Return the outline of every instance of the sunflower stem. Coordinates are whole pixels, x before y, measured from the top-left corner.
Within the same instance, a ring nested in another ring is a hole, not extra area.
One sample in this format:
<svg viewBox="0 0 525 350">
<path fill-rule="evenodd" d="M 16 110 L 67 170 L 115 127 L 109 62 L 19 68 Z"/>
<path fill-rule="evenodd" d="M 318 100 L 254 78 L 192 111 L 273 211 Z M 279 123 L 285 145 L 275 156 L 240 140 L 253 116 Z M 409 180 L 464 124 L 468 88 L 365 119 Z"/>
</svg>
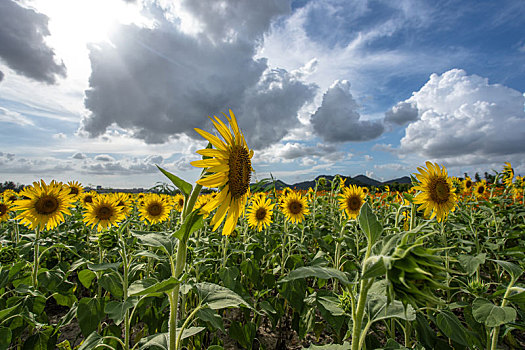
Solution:
<svg viewBox="0 0 525 350">
<path fill-rule="evenodd" d="M 38 286 L 37 287 L 38 282 L 38 278 L 39 258 L 39 244 L 40 232 L 39 227 L 38 225 L 35 229 L 34 251 L 33 271 L 32 272 L 32 285 L 35 290 L 37 290 Z"/>
</svg>

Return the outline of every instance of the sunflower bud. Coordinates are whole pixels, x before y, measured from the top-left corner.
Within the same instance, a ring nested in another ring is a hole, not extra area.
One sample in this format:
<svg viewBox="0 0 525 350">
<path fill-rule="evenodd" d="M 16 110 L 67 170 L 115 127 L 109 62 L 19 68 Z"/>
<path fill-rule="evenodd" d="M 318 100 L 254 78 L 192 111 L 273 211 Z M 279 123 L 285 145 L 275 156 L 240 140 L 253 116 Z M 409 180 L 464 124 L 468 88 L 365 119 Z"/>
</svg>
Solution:
<svg viewBox="0 0 525 350">
<path fill-rule="evenodd" d="M 319 186 L 323 187 L 326 186 L 326 178 L 322 177 L 320 177 L 317 181 Z"/>
<path fill-rule="evenodd" d="M 434 293 L 436 289 L 445 289 L 448 287 L 438 282 L 445 280 L 446 276 L 442 258 L 436 254 L 440 249 L 431 249 L 423 247 L 422 237 L 413 243 L 407 243 L 409 235 L 404 236 L 391 257 L 392 259 L 387 270 L 387 278 L 391 286 L 395 299 L 402 301 L 405 305 L 410 304 L 415 307 L 419 306 L 423 306 L 428 303 L 435 304 L 439 304 L 440 300 Z"/>
<path fill-rule="evenodd" d="M 100 232 L 98 235 L 98 244 L 104 249 L 108 250 L 112 249 L 116 246 L 118 242 L 118 238 L 115 234 L 108 232 Z"/>
<path fill-rule="evenodd" d="M 0 264 L 5 265 L 11 264 L 12 263 L 16 261 L 19 257 L 18 253 L 16 249 L 16 248 L 9 246 L 5 246 L 0 249 Z"/>
</svg>

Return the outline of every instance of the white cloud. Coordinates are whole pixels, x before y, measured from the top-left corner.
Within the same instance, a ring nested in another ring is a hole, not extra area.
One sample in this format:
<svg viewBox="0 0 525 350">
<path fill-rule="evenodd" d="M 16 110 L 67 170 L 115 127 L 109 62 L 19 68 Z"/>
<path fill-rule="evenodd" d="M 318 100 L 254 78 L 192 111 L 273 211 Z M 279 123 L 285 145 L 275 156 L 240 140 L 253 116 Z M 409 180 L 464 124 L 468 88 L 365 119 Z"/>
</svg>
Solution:
<svg viewBox="0 0 525 350">
<path fill-rule="evenodd" d="M 488 162 L 499 159 L 501 163 L 506 161 L 506 157 L 525 153 L 525 115 L 524 106 L 525 98 L 522 93 L 502 85 L 489 83 L 488 79 L 474 75 L 467 75 L 464 70 L 454 69 L 440 75 L 432 74 L 428 82 L 404 102 L 416 105 L 419 113 L 419 120 L 412 122 L 407 126 L 405 135 L 400 142 L 400 152 L 407 154 L 413 153 L 426 158 L 437 159 L 452 163 L 460 159 L 464 162 Z"/>
<path fill-rule="evenodd" d="M 98 162 L 115 162 L 115 158 L 112 157 L 112 156 L 105 154 L 101 154 L 94 157 L 94 160 Z"/>
<path fill-rule="evenodd" d="M 62 139 L 66 139 L 67 137 L 67 135 L 63 133 L 57 133 L 52 135 L 53 138 L 58 140 Z"/>
<path fill-rule="evenodd" d="M 34 123 L 28 118 L 17 112 L 11 111 L 5 108 L 1 107 L 0 108 L 0 122 L 3 122 L 15 124 L 22 126 L 34 126 Z"/>
<path fill-rule="evenodd" d="M 350 91 L 350 83 L 344 80 L 342 81 L 337 81 L 324 93 L 322 104 L 312 116 L 311 121 L 314 131 L 326 141 L 331 142 L 364 141 L 374 139 L 382 134 L 384 127 L 381 121 L 375 121 L 363 120 L 359 112 L 359 106 L 353 97 Z"/>
</svg>

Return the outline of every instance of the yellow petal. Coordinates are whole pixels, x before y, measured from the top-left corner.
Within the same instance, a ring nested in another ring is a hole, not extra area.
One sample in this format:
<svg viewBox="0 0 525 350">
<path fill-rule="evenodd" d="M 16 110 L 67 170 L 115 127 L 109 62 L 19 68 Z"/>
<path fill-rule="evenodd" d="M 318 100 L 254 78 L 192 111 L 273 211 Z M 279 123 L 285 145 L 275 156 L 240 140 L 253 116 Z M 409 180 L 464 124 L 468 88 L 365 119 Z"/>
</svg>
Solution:
<svg viewBox="0 0 525 350">
<path fill-rule="evenodd" d="M 196 128 L 194 130 L 207 140 L 214 146 L 219 149 L 222 150 L 226 151 L 227 149 L 226 145 L 217 137 L 203 130 Z"/>
</svg>

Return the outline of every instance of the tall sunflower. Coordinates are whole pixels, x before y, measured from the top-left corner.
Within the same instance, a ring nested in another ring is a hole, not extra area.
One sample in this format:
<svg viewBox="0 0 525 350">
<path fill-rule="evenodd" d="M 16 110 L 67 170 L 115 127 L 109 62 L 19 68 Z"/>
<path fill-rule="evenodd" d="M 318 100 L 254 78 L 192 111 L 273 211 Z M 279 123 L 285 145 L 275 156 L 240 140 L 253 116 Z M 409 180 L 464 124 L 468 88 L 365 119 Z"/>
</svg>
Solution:
<svg viewBox="0 0 525 350">
<path fill-rule="evenodd" d="M 9 203 L 0 201 L 0 223 L 8 220 L 10 211 L 10 205 Z"/>
<path fill-rule="evenodd" d="M 309 212 L 307 201 L 306 197 L 303 197 L 300 193 L 292 191 L 283 199 L 281 204 L 281 208 L 287 220 L 295 223 L 299 223 L 304 220 L 304 216 L 308 214 Z"/>
<path fill-rule="evenodd" d="M 18 198 L 17 193 L 14 191 L 10 189 L 8 189 L 4 191 L 3 194 L 4 203 L 8 203 L 13 204 Z"/>
<path fill-rule="evenodd" d="M 81 199 L 81 203 L 85 206 L 88 204 L 93 202 L 94 197 L 98 196 L 96 195 L 98 194 L 94 191 L 90 191 L 88 192 L 83 192 L 82 195 Z"/>
<path fill-rule="evenodd" d="M 485 180 L 483 180 L 481 181 L 476 183 L 476 184 L 474 187 L 474 193 L 477 198 L 481 198 L 486 194 L 487 190 L 487 184 Z"/>
<path fill-rule="evenodd" d="M 463 180 L 463 193 L 467 193 L 470 192 L 473 187 L 473 182 L 469 176 L 465 176 L 467 177 Z"/>
<path fill-rule="evenodd" d="M 506 186 L 507 187 L 512 187 L 514 175 L 514 171 L 510 162 L 505 162 L 505 165 L 503 171 L 503 182 Z"/>
<path fill-rule="evenodd" d="M 113 226 L 116 226 L 126 217 L 118 205 L 118 203 L 113 196 L 105 194 L 93 198 L 93 202 L 86 205 L 86 210 L 83 215 L 84 215 L 83 221 L 89 226 L 93 228 L 96 226 L 99 233 L 102 229 L 107 229 Z"/>
<path fill-rule="evenodd" d="M 184 206 L 184 202 L 185 200 L 184 195 L 180 194 L 178 194 L 174 196 L 174 204 L 175 210 L 179 211 L 177 212 L 182 212 Z"/>
<path fill-rule="evenodd" d="M 362 206 L 365 200 L 366 194 L 364 193 L 362 188 L 355 185 L 349 185 L 348 187 L 344 187 L 340 198 L 339 199 L 339 206 L 341 211 L 344 211 L 349 219 L 356 219 L 359 214 L 361 206 Z"/>
<path fill-rule="evenodd" d="M 14 209 L 20 212 L 16 218 L 21 220 L 20 222 L 32 229 L 38 228 L 50 230 L 56 227 L 65 220 L 64 215 L 71 215 L 69 208 L 73 207 L 73 198 L 69 193 L 69 189 L 61 184 L 53 181 L 48 185 L 42 180 L 39 182 L 34 182 L 33 185 L 25 188 L 20 192 L 20 197 L 25 199 L 16 200 Z"/>
<path fill-rule="evenodd" d="M 216 129 L 225 141 L 201 129 L 195 129 L 199 134 L 210 142 L 217 149 L 203 149 L 196 152 L 203 156 L 212 158 L 190 162 L 195 167 L 205 168 L 209 175 L 197 181 L 200 185 L 208 187 L 217 187 L 220 191 L 219 195 L 201 209 L 205 212 L 210 212 L 218 207 L 217 211 L 211 221 L 214 231 L 218 228 L 222 221 L 226 218 L 222 232 L 226 236 L 230 235 L 234 229 L 240 216 L 244 213 L 248 196 L 252 169 L 251 162 L 253 151 L 248 148 L 244 136 L 239 129 L 235 116 L 230 109 L 230 117 L 224 114 L 229 123 L 230 129 L 218 118 L 214 116 L 215 120 L 210 118 Z"/>
<path fill-rule="evenodd" d="M 119 208 L 122 212 L 125 217 L 126 217 L 131 213 L 133 209 L 133 205 L 132 201 L 130 197 L 127 193 L 119 192 L 118 192 L 111 194 L 113 197 Z"/>
<path fill-rule="evenodd" d="M 422 205 L 417 210 L 424 210 L 424 216 L 430 216 L 430 220 L 436 215 L 438 222 L 444 220 L 450 211 L 454 210 L 456 204 L 457 198 L 450 178 L 445 167 L 441 168 L 437 163 L 435 164 L 428 161 L 426 163 L 427 168 L 421 167 L 417 168 L 419 172 L 415 174 L 420 184 L 414 187 L 421 192 L 414 199 L 414 203 Z"/>
<path fill-rule="evenodd" d="M 272 221 L 273 209 L 276 204 L 272 204 L 269 198 L 265 198 L 263 199 L 253 201 L 251 206 L 247 210 L 248 214 L 247 215 L 248 225 L 252 228 L 256 228 L 260 232 L 264 228 L 268 228 Z"/>
<path fill-rule="evenodd" d="M 139 207 L 139 211 L 140 215 L 142 221 L 148 222 L 152 224 L 160 223 L 165 221 L 169 218 L 170 210 L 171 206 L 159 195 L 155 194 L 151 194 L 146 196 L 143 205 Z"/>
<path fill-rule="evenodd" d="M 84 190 L 82 186 L 79 182 L 75 181 L 69 181 L 66 186 L 67 187 L 68 187 L 70 191 L 70 195 L 72 195 L 75 201 L 76 200 L 82 198 L 82 194 L 84 191 Z"/>
</svg>

